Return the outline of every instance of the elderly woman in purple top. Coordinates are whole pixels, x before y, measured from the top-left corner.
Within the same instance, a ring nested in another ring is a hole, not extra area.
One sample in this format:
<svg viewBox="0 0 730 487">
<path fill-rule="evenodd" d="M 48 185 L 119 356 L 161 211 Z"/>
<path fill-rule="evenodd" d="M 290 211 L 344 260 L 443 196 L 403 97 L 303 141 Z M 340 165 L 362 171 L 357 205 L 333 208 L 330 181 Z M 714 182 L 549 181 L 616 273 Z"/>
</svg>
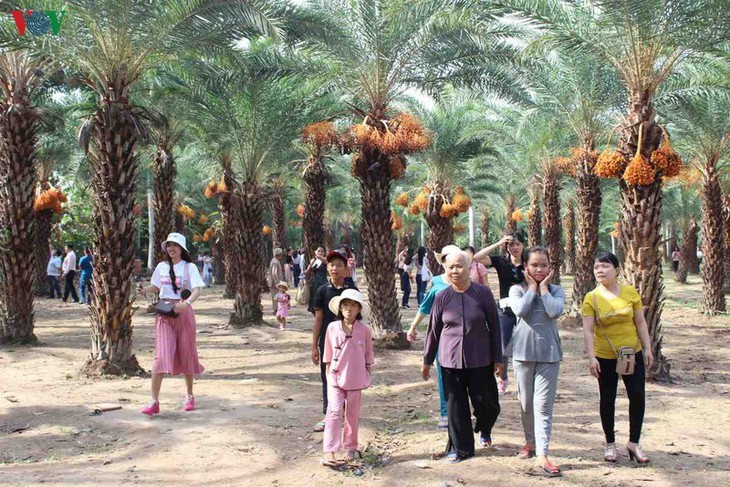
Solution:
<svg viewBox="0 0 730 487">
<path fill-rule="evenodd" d="M 475 448 L 471 419 L 470 398 L 476 420 L 474 431 L 480 433 L 480 446 L 491 447 L 491 432 L 500 411 L 495 373 L 500 375 L 503 369 L 501 336 L 496 304 L 490 289 L 482 284 L 471 282 L 469 278 L 470 256 L 462 251 L 447 254 L 444 267 L 451 285 L 436 297 L 431 313 L 426 339 L 422 375 L 425 381 L 429 379 L 431 366 L 438 351 L 447 403 L 448 426 L 447 460 L 455 463 L 474 455 Z"/>
</svg>

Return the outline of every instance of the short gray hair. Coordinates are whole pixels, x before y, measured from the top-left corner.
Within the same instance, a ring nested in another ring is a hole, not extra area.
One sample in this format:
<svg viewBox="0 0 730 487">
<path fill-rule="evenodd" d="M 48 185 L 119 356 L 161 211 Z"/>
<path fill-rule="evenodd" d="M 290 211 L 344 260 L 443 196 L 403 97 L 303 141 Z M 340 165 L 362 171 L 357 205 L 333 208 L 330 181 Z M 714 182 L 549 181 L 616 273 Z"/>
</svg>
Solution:
<svg viewBox="0 0 730 487">
<path fill-rule="evenodd" d="M 283 252 L 281 248 L 276 248 L 273 250 L 273 254 L 276 258 L 276 256 L 280 256 Z"/>
</svg>

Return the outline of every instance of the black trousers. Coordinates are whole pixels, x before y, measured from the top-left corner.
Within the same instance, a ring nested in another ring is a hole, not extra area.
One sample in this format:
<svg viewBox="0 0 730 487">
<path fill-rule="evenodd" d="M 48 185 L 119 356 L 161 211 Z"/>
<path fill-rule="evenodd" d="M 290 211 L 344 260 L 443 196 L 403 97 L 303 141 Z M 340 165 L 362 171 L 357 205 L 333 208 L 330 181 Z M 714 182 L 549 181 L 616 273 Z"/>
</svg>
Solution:
<svg viewBox="0 0 730 487">
<path fill-rule="evenodd" d="M 409 276 L 404 270 L 400 270 L 401 284 L 401 289 L 403 293 L 402 302 L 402 306 L 407 306 L 409 299 L 411 291 L 411 286 Z"/>
<path fill-rule="evenodd" d="M 323 360 L 325 343 L 324 345 L 324 339 L 320 339 L 319 342 L 320 367 L 322 386 L 323 412 L 326 416 L 328 404 L 327 383 L 326 365 Z"/>
<path fill-rule="evenodd" d="M 293 267 L 293 271 L 294 287 L 298 287 L 299 283 L 299 279 L 301 274 L 301 269 L 300 265 L 294 264 Z"/>
<path fill-rule="evenodd" d="M 601 367 L 598 380 L 600 396 L 600 414 L 602 425 L 607 443 L 615 443 L 615 404 L 619 374 L 616 371 L 617 359 L 605 359 L 596 357 Z M 639 443 L 645 410 L 645 366 L 642 352 L 638 352 L 635 358 L 636 362 L 634 374 L 621 376 L 624 384 L 629 401 L 629 419 L 630 427 L 629 442 Z"/>
<path fill-rule="evenodd" d="M 494 370 L 492 365 L 486 367 L 458 369 L 442 367 L 442 378 L 447 404 L 448 426 L 449 437 L 446 450 L 448 454 L 455 451 L 460 457 L 469 457 L 474 455 L 475 447 L 469 399 L 473 408 L 476 421 L 474 432 L 480 432 L 481 436 L 491 438 L 492 429 L 500 412 L 499 398 Z"/>
<path fill-rule="evenodd" d="M 74 281 L 75 277 L 75 271 L 71 270 L 72 271 L 68 271 L 65 277 L 65 285 L 63 299 L 64 302 L 67 301 L 70 292 L 73 301 L 79 303 L 79 298 L 76 290 Z"/>
</svg>

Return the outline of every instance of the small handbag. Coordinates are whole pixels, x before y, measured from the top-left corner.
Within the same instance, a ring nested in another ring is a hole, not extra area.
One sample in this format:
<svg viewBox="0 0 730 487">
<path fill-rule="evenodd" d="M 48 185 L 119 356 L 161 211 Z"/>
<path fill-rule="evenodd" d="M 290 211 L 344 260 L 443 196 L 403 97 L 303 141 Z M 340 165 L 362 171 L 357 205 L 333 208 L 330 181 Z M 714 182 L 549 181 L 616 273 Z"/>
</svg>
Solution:
<svg viewBox="0 0 730 487">
<path fill-rule="evenodd" d="M 178 317 L 177 313 L 175 313 L 174 308 L 175 303 L 161 299 L 155 304 L 155 310 L 156 314 L 171 317 Z M 191 295 L 191 291 L 186 286 L 189 282 L 189 272 L 188 265 L 186 262 L 184 269 L 183 284 L 182 282 L 183 288 L 180 294 L 182 300 L 187 299 Z"/>
<path fill-rule="evenodd" d="M 633 375 L 636 363 L 636 347 L 624 346 L 617 348 L 614 346 L 600 320 L 598 314 L 597 298 L 594 290 L 593 299 L 593 304 L 595 316 L 595 320 L 601 328 L 609 344 L 616 354 L 617 358 L 616 372 L 620 375 Z"/>
</svg>

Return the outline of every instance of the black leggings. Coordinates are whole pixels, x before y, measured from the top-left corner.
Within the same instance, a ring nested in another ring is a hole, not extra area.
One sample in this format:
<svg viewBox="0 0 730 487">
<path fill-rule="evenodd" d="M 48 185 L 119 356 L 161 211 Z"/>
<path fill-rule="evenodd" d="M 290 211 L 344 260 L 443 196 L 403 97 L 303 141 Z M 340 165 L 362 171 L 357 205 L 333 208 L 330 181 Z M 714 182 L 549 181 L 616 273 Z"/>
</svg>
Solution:
<svg viewBox="0 0 730 487">
<path fill-rule="evenodd" d="M 605 359 L 596 357 L 600 365 L 600 373 L 598 378 L 600 397 L 600 413 L 602 425 L 607 443 L 615 443 L 615 431 L 614 427 L 615 413 L 615 404 L 619 374 L 616 371 L 617 359 Z M 629 416 L 630 428 L 629 441 L 633 443 L 639 443 L 645 411 L 645 366 L 642 352 L 638 352 L 635 358 L 636 362 L 634 374 L 621 376 L 624 383 L 629 402 Z"/>
</svg>

